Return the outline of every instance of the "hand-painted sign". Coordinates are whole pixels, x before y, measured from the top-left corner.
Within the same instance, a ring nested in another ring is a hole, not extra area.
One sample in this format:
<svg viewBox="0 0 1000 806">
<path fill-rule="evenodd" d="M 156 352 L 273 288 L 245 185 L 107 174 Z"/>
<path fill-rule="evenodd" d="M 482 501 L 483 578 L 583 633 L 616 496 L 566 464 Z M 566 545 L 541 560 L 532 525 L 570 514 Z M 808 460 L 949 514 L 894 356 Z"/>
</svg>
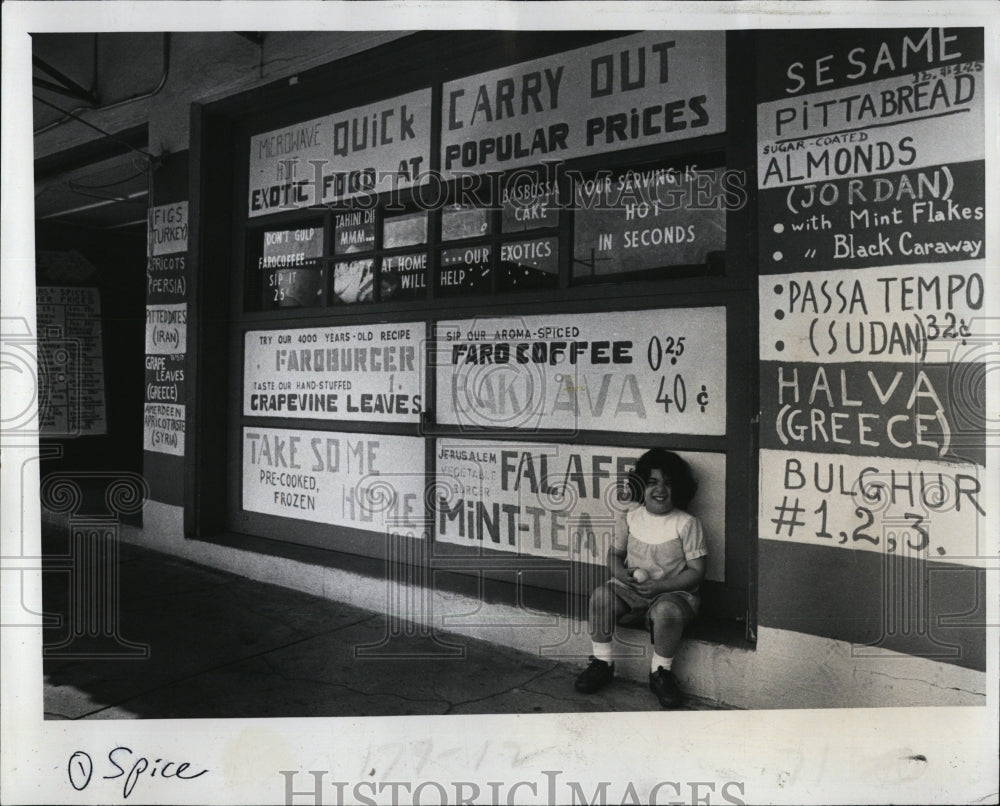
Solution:
<svg viewBox="0 0 1000 806">
<path fill-rule="evenodd" d="M 184 355 L 171 354 L 167 355 L 147 355 L 145 359 L 145 397 L 148 402 L 168 402 L 176 404 L 183 404 L 185 400 L 185 369 L 186 359 Z"/>
<path fill-rule="evenodd" d="M 958 360 L 967 341 L 986 339 L 988 321 L 985 314 L 986 286 L 984 272 L 969 269 L 967 264 L 890 268 L 886 270 L 857 270 L 771 275 L 759 279 L 761 360 L 776 361 L 856 361 L 948 363 Z"/>
<path fill-rule="evenodd" d="M 146 298 L 147 304 L 166 304 L 182 302 L 186 299 L 186 254 L 172 254 L 147 258 L 147 291 Z"/>
<path fill-rule="evenodd" d="M 520 290 L 534 288 L 555 288 L 558 283 L 558 269 L 559 265 L 558 238 L 549 238 L 519 241 L 512 241 L 501 244 L 499 252 L 498 282 L 501 290 Z"/>
<path fill-rule="evenodd" d="M 797 268 L 855 268 L 911 263 L 936 263 L 985 258 L 985 190 L 983 182 L 985 163 L 980 160 L 826 182 L 801 184 L 760 194 L 761 231 L 760 250 L 765 271 L 779 271 L 789 264 Z"/>
<path fill-rule="evenodd" d="M 491 291 L 491 273 L 492 247 L 488 244 L 441 250 L 440 265 L 436 280 L 438 294 L 442 296 L 452 296 L 470 294 L 485 294 Z"/>
<path fill-rule="evenodd" d="M 446 177 L 464 171 L 485 172 L 708 135 L 725 131 L 725 33 L 710 31 L 646 32 L 452 81 L 443 86 L 441 168 Z"/>
<path fill-rule="evenodd" d="M 188 201 L 154 206 L 149 210 L 147 226 L 147 288 L 145 337 L 146 373 L 143 446 L 145 450 L 177 456 L 184 456 L 186 414 L 184 384 L 186 345 L 187 288 L 186 255 L 188 244 Z"/>
<path fill-rule="evenodd" d="M 339 255 L 370 251 L 375 248 L 375 209 L 358 209 L 334 214 L 334 254 Z"/>
<path fill-rule="evenodd" d="M 987 555 L 982 541 L 981 519 L 985 517 L 984 471 L 981 467 L 925 460 L 856 457 L 839 454 L 802 453 L 761 449 L 761 504 L 758 527 L 761 538 L 891 554 L 905 552 L 928 560 L 974 565 Z"/>
<path fill-rule="evenodd" d="M 249 217 L 331 202 L 364 194 L 407 188 L 426 180 L 429 168 L 431 91 L 427 89 L 252 136 L 250 144 L 249 179 Z"/>
<path fill-rule="evenodd" d="M 983 30 L 979 29 L 868 30 L 773 34 L 774 43 L 762 37 L 760 49 L 768 51 L 758 81 L 758 178 L 762 189 L 806 181 L 818 181 L 984 158 Z M 955 137 L 956 127 L 974 136 Z"/>
<path fill-rule="evenodd" d="M 150 208 L 148 214 L 148 243 L 147 256 L 151 257 L 187 251 L 188 241 L 188 201 L 183 201 L 172 204 L 161 205 Z"/>
<path fill-rule="evenodd" d="M 186 321 L 187 307 L 186 303 L 163 305 L 146 305 L 146 328 L 145 349 L 146 355 L 182 354 L 186 352 Z"/>
<path fill-rule="evenodd" d="M 688 164 L 684 169 L 667 168 L 609 173 L 578 181 L 575 186 L 575 215 L 573 261 L 573 276 L 577 278 L 617 274 L 680 265 L 705 264 L 711 252 L 724 253 L 726 242 L 727 173 L 721 168 L 700 169 Z"/>
<path fill-rule="evenodd" d="M 185 444 L 186 404 L 151 403 L 147 401 L 144 405 L 144 449 L 176 456 L 183 456 Z"/>
<path fill-rule="evenodd" d="M 758 167 L 761 267 L 760 282 L 761 426 L 759 532 L 760 538 L 974 565 L 985 512 L 986 365 L 982 348 L 992 329 L 986 316 L 983 31 L 971 28 L 763 33 L 757 43 L 763 58 L 758 89 Z"/>
<path fill-rule="evenodd" d="M 377 532 L 422 536 L 425 522 L 424 493 L 424 442 L 421 438 L 392 435 L 349 434 L 336 432 L 244 427 L 242 434 L 242 504 L 243 510 Z"/>
<path fill-rule="evenodd" d="M 39 424 L 42 435 L 71 437 L 107 433 L 107 418 L 101 324 L 100 290 L 91 287 L 39 286 L 36 290 L 36 317 L 39 336 L 38 357 L 40 371 L 38 375 Z"/>
<path fill-rule="evenodd" d="M 439 439 L 436 460 L 435 539 L 458 545 L 603 565 L 613 532 L 614 518 L 628 504 L 621 494 L 626 476 L 643 450 L 608 447 Z M 699 481 L 699 492 L 689 511 L 701 519 L 709 549 L 707 578 L 722 581 L 725 567 L 725 521 L 724 517 L 725 457 L 721 454 L 681 453 L 691 464 Z"/>
<path fill-rule="evenodd" d="M 920 73 L 758 105 L 758 177 L 762 190 L 806 182 L 822 182 L 844 177 L 865 176 L 903 169 L 919 169 L 951 162 L 962 162 L 984 158 L 983 138 L 954 137 L 955 126 L 982 131 L 983 121 L 982 62 L 968 62 L 957 65 L 957 74 L 940 74 L 926 81 Z"/>
<path fill-rule="evenodd" d="M 243 413 L 248 416 L 379 422 L 417 422 L 423 407 L 420 352 L 424 338 L 424 323 L 394 323 L 371 326 L 314 328 L 286 330 L 247 331 L 244 337 Z"/>
<path fill-rule="evenodd" d="M 556 185 L 553 180 L 541 180 L 529 175 L 521 176 L 514 174 L 502 189 L 502 229 L 504 233 L 519 232 L 540 228 L 554 227 L 558 225 L 558 207 Z"/>
<path fill-rule="evenodd" d="M 467 426 L 524 429 L 592 430 L 719 435 L 725 434 L 726 386 L 726 309 L 717 307 L 477 319 L 437 323 L 436 371 L 438 422 Z"/>
<path fill-rule="evenodd" d="M 767 448 L 821 452 L 841 452 L 856 455 L 973 462 L 985 465 L 985 367 L 981 364 L 965 373 L 966 365 L 871 362 L 827 363 L 761 361 L 761 446 Z"/>
<path fill-rule="evenodd" d="M 834 31 L 813 36 L 763 35 L 761 50 L 768 53 L 758 86 L 758 171 L 762 271 L 846 268 L 983 259 L 985 250 L 983 34 L 973 29 Z"/>
<path fill-rule="evenodd" d="M 186 383 L 185 378 L 186 356 L 182 354 L 146 355 L 145 363 L 144 449 L 182 456 L 184 452 Z"/>
<path fill-rule="evenodd" d="M 381 258 L 380 283 L 380 300 L 420 299 L 426 297 L 427 279 L 427 252 L 391 255 Z"/>
<path fill-rule="evenodd" d="M 322 227 L 306 227 L 292 230 L 268 230 L 263 232 L 263 248 L 258 267 L 263 270 L 282 269 L 317 265 L 324 252 Z"/>
</svg>

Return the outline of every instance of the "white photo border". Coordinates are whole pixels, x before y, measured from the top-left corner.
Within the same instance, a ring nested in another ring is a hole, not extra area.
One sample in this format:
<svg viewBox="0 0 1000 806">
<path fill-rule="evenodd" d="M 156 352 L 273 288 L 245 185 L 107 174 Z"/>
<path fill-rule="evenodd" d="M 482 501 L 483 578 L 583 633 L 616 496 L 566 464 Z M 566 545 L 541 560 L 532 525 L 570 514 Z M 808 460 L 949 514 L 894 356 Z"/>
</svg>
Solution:
<svg viewBox="0 0 1000 806">
<path fill-rule="evenodd" d="M 558 797 L 568 799 L 567 781 L 576 781 L 588 796 L 605 780 L 610 802 L 622 802 L 630 782 L 641 800 L 657 782 L 680 783 L 660 790 L 661 802 L 692 802 L 691 783 L 714 782 L 716 803 L 726 782 L 741 782 L 729 795 L 746 803 L 997 803 L 999 564 L 988 567 L 987 706 L 811 710 L 358 718 L 92 721 L 43 720 L 41 626 L 6 626 L 1 637 L 2 800 L 6 803 L 284 803 L 285 781 L 279 770 L 295 770 L 294 790 L 311 788 L 310 771 L 326 771 L 326 780 L 348 781 L 344 803 L 369 762 L 380 765 L 398 757 L 393 769 L 379 769 L 380 780 L 441 783 L 453 803 L 456 782 L 478 782 L 486 798 L 489 781 L 502 782 L 501 802 L 547 803 L 553 772 L 558 771 Z M 2 313 L 5 323 L 21 316 L 34 328 L 34 280 L 31 67 L 30 32 L 92 30 L 389 30 L 496 28 L 758 28 L 980 26 L 985 28 L 987 100 L 986 265 L 993 278 L 989 316 L 1000 315 L 996 266 L 1000 265 L 998 98 L 1000 15 L 993 2 L 577 3 L 572 14 L 564 3 L 422 2 L 281 2 L 208 2 L 10 2 L 3 4 Z M 29 559 L 40 555 L 40 515 L 35 441 L 4 437 L 2 448 L 3 611 L 41 610 L 41 575 Z M 214 771 L 183 787 L 149 778 L 125 800 L 106 787 L 77 791 L 68 784 L 67 765 L 75 750 L 89 750 L 94 757 L 116 745 L 128 745 L 150 756 L 184 759 Z M 998 445 L 992 444 L 987 463 L 988 533 L 997 549 L 1000 478 Z M 28 405 L 34 394 L 29 377 L 20 382 L 5 375 L 2 404 L 7 413 Z M 996 378 L 989 379 L 987 410 L 1000 412 Z M 426 804 L 441 797 L 430 785 L 422 791 Z M 334 788 L 326 789 L 324 803 L 336 803 Z M 384 801 L 365 787 L 361 795 Z"/>
</svg>

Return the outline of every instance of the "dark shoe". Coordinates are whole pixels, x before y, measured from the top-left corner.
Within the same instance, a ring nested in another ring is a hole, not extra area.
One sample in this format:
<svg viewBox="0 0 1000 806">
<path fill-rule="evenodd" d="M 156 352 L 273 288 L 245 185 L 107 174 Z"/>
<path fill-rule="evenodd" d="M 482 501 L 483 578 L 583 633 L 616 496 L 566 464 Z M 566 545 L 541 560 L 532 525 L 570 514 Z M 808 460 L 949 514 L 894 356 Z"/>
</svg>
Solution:
<svg viewBox="0 0 1000 806">
<path fill-rule="evenodd" d="M 676 678 L 670 670 L 665 670 L 661 665 L 656 672 L 651 672 L 649 678 L 650 690 L 655 694 L 663 708 L 677 708 L 680 704 L 680 690 Z"/>
<path fill-rule="evenodd" d="M 614 663 L 607 663 L 590 655 L 590 664 L 578 677 L 575 682 L 575 689 L 579 692 L 589 694 L 597 691 L 613 680 L 614 672 Z"/>
</svg>

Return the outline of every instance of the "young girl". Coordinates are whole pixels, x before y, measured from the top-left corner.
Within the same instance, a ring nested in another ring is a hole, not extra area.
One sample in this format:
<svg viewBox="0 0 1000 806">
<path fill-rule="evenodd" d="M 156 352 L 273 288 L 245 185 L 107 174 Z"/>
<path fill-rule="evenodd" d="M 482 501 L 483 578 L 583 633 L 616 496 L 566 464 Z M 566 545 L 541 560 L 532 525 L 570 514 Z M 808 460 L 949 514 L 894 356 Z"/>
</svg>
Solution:
<svg viewBox="0 0 1000 806">
<path fill-rule="evenodd" d="M 589 627 L 594 649 L 590 664 L 577 679 L 574 687 L 583 694 L 595 692 L 611 681 L 614 673 L 611 642 L 614 623 L 631 624 L 645 618 L 654 648 L 649 679 L 650 687 L 663 708 L 677 707 L 680 699 L 679 687 L 671 669 L 684 629 L 694 618 L 699 606 L 698 587 L 704 576 L 707 552 L 700 521 L 684 511 L 696 492 L 697 485 L 688 463 L 672 452 L 657 448 L 645 453 L 637 462 L 633 482 L 638 489 L 637 502 L 616 520 L 613 544 L 607 553 L 611 580 L 594 590 L 590 600 Z"/>
</svg>

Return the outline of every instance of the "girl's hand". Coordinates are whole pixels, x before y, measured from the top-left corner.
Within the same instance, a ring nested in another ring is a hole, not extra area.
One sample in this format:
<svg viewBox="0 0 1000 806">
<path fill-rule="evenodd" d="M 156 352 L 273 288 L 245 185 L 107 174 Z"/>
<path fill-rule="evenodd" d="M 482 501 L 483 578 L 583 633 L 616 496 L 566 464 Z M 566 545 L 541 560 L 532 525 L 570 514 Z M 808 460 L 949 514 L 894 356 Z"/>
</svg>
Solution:
<svg viewBox="0 0 1000 806">
<path fill-rule="evenodd" d="M 646 583 L 649 578 L 645 572 L 638 568 L 625 568 L 623 574 L 618 578 L 623 582 L 633 589 L 638 589 L 638 585 Z"/>
<path fill-rule="evenodd" d="M 640 595 L 650 598 L 666 591 L 662 580 L 654 580 L 650 579 L 640 584 L 633 584 L 633 586 Z"/>
</svg>

